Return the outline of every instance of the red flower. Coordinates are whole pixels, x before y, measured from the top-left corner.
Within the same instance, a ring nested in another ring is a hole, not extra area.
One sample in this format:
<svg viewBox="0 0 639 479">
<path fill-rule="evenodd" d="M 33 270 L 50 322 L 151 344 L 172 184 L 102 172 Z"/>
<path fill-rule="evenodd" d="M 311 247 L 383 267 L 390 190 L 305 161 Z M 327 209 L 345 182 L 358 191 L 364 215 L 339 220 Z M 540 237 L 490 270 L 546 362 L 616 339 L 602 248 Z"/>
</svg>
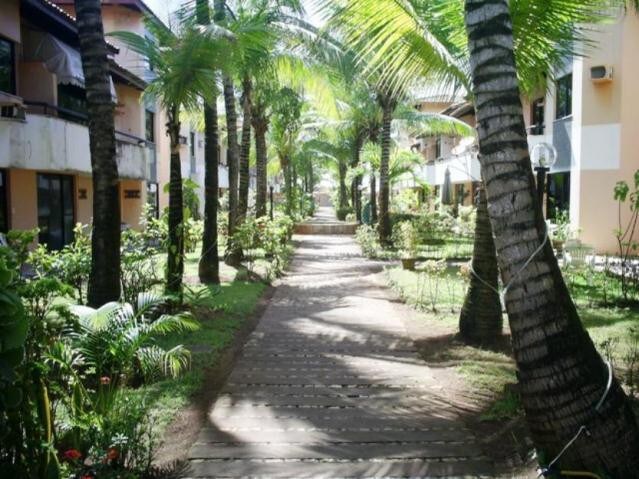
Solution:
<svg viewBox="0 0 639 479">
<path fill-rule="evenodd" d="M 115 460 L 119 457 L 119 452 L 117 448 L 115 447 L 110 447 L 107 451 L 107 459 L 112 461 Z"/>
<path fill-rule="evenodd" d="M 68 460 L 75 461 L 81 458 L 82 454 L 76 449 L 69 449 L 63 453 L 63 457 Z"/>
<path fill-rule="evenodd" d="M 103 385 L 109 385 L 111 381 L 111 378 L 107 376 L 104 376 L 100 378 L 100 383 Z"/>
<path fill-rule="evenodd" d="M 90 473 L 88 474 L 82 475 L 80 479 L 95 479 L 95 477 L 91 474 Z"/>
</svg>

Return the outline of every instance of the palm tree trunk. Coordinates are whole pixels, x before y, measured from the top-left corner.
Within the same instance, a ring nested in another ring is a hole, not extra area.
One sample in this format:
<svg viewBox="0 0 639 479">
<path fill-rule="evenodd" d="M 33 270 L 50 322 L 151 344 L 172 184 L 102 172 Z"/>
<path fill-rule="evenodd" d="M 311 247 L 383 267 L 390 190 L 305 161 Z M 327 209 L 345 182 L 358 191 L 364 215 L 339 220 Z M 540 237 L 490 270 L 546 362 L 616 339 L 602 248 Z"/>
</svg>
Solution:
<svg viewBox="0 0 639 479">
<path fill-rule="evenodd" d="M 243 113 L 242 134 L 240 152 L 239 175 L 238 209 L 237 224 L 241 224 L 246 218 L 248 207 L 249 179 L 249 161 L 251 141 L 251 100 L 252 86 L 250 78 L 245 77 L 242 83 L 243 87 L 242 102 Z"/>
<path fill-rule="evenodd" d="M 347 165 L 343 161 L 339 161 L 338 167 L 339 181 L 339 193 L 338 191 L 339 208 L 343 209 L 348 207 L 348 196 L 347 192 L 346 181 Z"/>
<path fill-rule="evenodd" d="M 201 282 L 219 284 L 219 261 L 217 227 L 218 209 L 218 168 L 219 160 L 218 137 L 217 106 L 215 102 L 204 107 L 205 129 L 205 185 L 204 230 L 203 235 L 202 252 L 199 264 L 199 277 Z"/>
<path fill-rule="evenodd" d="M 545 462 L 555 457 L 583 425 L 589 431 L 567 449 L 560 462 L 563 468 L 589 470 L 608 477 L 639 478 L 639 430 L 628 400 L 618 381 L 614 378 L 608 392 L 606 386 L 608 375 L 606 366 L 581 323 L 547 238 L 545 223 L 536 195 L 516 74 L 511 19 L 507 0 L 466 0 L 465 18 L 469 41 L 470 60 L 476 108 L 481 165 L 502 280 L 507 285 L 513 281 L 506 294 L 506 302 L 519 381 L 522 402 L 533 441 Z M 606 394 L 599 409 L 594 408 Z"/>
<path fill-rule="evenodd" d="M 390 243 L 391 227 L 389 213 L 389 169 L 392 117 L 395 106 L 395 101 L 388 94 L 380 94 L 380 102 L 382 106 L 383 113 L 382 120 L 381 143 L 380 176 L 379 210 L 378 227 L 379 238 L 382 244 L 386 244 Z"/>
<path fill-rule="evenodd" d="M 172 106 L 168 112 L 168 121 L 167 125 L 171 151 L 170 158 L 169 202 L 168 233 L 167 281 L 166 288 L 167 293 L 181 296 L 182 290 L 182 280 L 184 268 L 183 213 L 183 199 L 180 152 L 179 136 L 180 132 L 179 106 Z"/>
<path fill-rule="evenodd" d="M 219 284 L 219 261 L 217 227 L 218 203 L 218 167 L 219 161 L 218 138 L 218 125 L 217 102 L 213 100 L 204 107 L 205 153 L 205 172 L 204 191 L 205 195 L 204 218 L 204 228 L 202 246 L 202 252 L 198 267 L 199 278 L 202 283 L 210 283 Z M 207 0 L 197 0 L 197 18 L 199 23 L 206 25 L 210 24 L 210 12 Z"/>
<path fill-rule="evenodd" d="M 267 165 L 268 161 L 267 154 L 266 133 L 268 129 L 268 120 L 262 115 L 258 114 L 258 111 L 254 110 L 252 116 L 255 139 L 256 157 L 256 217 L 266 216 L 267 210 Z"/>
<path fill-rule="evenodd" d="M 378 218 L 377 211 L 377 202 L 376 195 L 377 197 L 376 186 L 376 178 L 373 170 L 371 168 L 370 187 L 370 193 L 371 215 L 371 222 L 372 224 L 376 223 Z"/>
<path fill-rule="evenodd" d="M 293 194 L 292 177 L 290 161 L 288 158 L 285 161 L 284 170 L 283 168 L 284 173 L 286 201 L 285 209 L 286 207 L 286 213 L 288 216 L 292 215 L 293 209 L 293 200 L 294 202 Z"/>
<path fill-rule="evenodd" d="M 93 191 L 93 219 L 91 269 L 88 286 L 88 303 L 92 306 L 99 306 L 110 301 L 118 300 L 120 296 L 120 224 L 121 220 L 118 171 L 116 159 L 114 116 L 114 107 L 111 96 L 109 66 L 101 13 L 101 0 L 76 0 L 75 5 L 86 91 L 89 122 L 89 130 Z"/>
<path fill-rule="evenodd" d="M 239 258 L 233 247 L 232 238 L 237 224 L 238 208 L 238 189 L 239 149 L 237 133 L 237 114 L 235 106 L 235 96 L 233 82 L 231 78 L 227 75 L 223 75 L 223 86 L 227 128 L 227 139 L 228 143 L 227 154 L 227 160 L 229 180 L 229 202 L 228 225 L 228 242 L 226 254 L 226 261 L 228 264 L 235 265 L 239 262 Z"/>
<path fill-rule="evenodd" d="M 487 207 L 485 189 L 480 188 L 477 194 L 476 203 L 477 204 L 472 268 L 474 272 L 470 278 L 470 283 L 460 315 L 459 325 L 461 337 L 469 343 L 489 344 L 494 342 L 501 334 L 503 326 L 502 308 L 500 298 L 497 292 L 498 284 L 498 271 L 496 254 Z"/>
</svg>

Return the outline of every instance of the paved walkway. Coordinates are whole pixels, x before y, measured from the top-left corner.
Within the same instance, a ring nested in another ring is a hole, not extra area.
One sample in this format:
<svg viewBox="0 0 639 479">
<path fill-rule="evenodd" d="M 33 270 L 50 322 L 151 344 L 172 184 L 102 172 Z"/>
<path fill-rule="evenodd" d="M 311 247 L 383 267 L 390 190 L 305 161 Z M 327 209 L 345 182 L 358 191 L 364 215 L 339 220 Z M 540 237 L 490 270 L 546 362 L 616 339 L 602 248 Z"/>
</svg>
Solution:
<svg viewBox="0 0 639 479">
<path fill-rule="evenodd" d="M 474 438 L 458 419 L 441 394 L 443 385 L 437 384 L 429 367 L 419 359 L 402 323 L 402 315 L 410 314 L 408 308 L 394 301 L 389 291 L 378 286 L 371 278 L 380 266 L 362 258 L 353 239 L 345 236 L 297 236 L 298 245 L 290 272 L 278 288 L 209 415 L 209 420 L 190 452 L 192 477 L 356 478 L 491 476 L 491 468 L 483 458 Z M 326 211 L 321 209 L 318 221 L 328 221 Z"/>
</svg>

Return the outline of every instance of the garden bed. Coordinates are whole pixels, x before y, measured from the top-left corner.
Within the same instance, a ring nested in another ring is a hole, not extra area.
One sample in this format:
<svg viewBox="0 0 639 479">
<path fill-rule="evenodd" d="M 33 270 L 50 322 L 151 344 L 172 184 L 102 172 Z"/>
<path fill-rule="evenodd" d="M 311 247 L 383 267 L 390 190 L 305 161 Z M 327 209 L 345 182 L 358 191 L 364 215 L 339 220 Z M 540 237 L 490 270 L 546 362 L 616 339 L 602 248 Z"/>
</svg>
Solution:
<svg viewBox="0 0 639 479">
<path fill-rule="evenodd" d="M 506 319 L 502 338 L 490 349 L 468 346 L 457 338 L 459 314 L 467 285 L 463 275 L 459 274 L 460 264 L 450 263 L 433 278 L 432 264 L 418 263 L 416 271 L 407 271 L 397 267 L 389 267 L 383 273 L 385 282 L 406 302 L 422 313 L 408 328 L 424 360 L 438 370 L 447 369 L 451 377 L 446 383 L 447 395 L 451 404 L 485 445 L 485 451 L 504 472 L 516 470 L 519 477 L 536 477 L 533 471 L 535 464 L 531 459 L 532 443 L 527 434 L 517 391 L 515 366 L 510 347 L 509 331 Z M 568 271 L 565 275 L 583 323 L 603 357 L 611 361 L 627 392 L 637 397 L 637 368 L 639 361 L 639 325 L 639 305 L 620 307 L 614 306 L 621 301 L 618 279 L 609 277 L 599 277 L 605 273 L 574 274 Z"/>
</svg>

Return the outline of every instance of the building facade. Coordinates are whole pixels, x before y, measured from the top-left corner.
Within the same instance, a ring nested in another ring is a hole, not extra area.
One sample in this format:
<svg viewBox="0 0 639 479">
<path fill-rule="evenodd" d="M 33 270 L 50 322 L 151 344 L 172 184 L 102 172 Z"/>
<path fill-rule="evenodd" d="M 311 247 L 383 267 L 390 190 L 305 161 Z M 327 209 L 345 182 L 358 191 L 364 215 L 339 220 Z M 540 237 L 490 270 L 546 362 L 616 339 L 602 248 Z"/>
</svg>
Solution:
<svg viewBox="0 0 639 479">
<path fill-rule="evenodd" d="M 0 230 L 40 228 L 39 241 L 57 249 L 72 240 L 74 223 L 90 224 L 92 217 L 92 181 L 84 81 L 72 0 L 3 0 L 0 18 Z M 113 37 L 107 37 L 115 107 L 116 149 L 120 186 L 122 226 L 137 228 L 144 204 L 149 203 L 159 211 L 168 205 L 168 196 L 163 187 L 169 180 L 170 143 L 165 129 L 166 115 L 158 101 L 143 96 L 144 89 L 154 74 L 146 60 Z M 153 16 L 151 10 L 141 0 L 103 0 L 102 5 L 105 33 L 124 30 L 146 35 L 144 16 Z M 204 185 L 203 135 L 187 125 L 182 128 L 183 139 L 182 160 L 188 177 Z M 228 176 L 224 165 L 225 151 L 221 150 L 220 188 L 228 187 Z M 199 189 L 202 209 L 204 190 L 202 185 Z"/>
<path fill-rule="evenodd" d="M 584 55 L 570 59 L 554 73 L 555 81 L 549 81 L 546 91 L 522 100 L 530 148 L 541 141 L 554 145 L 558 158 L 549 173 L 545 207 L 547 216 L 552 218 L 559 210 L 568 211 L 572 229 L 581 241 L 601 252 L 614 253 L 617 247 L 614 231 L 618 226 L 618 206 L 612 194 L 616 182 L 624 180 L 633 185 L 635 171 L 639 170 L 639 94 L 635 84 L 639 76 L 639 57 L 636 53 L 636 46 L 639 42 L 639 17 L 631 13 L 619 12 L 617 21 L 590 30 L 591 46 L 584 46 Z M 422 177 L 440 193 L 448 171 L 454 190 L 455 201 L 467 203 L 472 199 L 473 183 L 480 180 L 479 165 L 472 142 L 451 138 L 437 137 L 419 139 L 416 145 L 427 161 Z M 453 115 L 474 126 L 474 113 L 471 105 L 463 103 L 449 106 L 439 111 Z M 630 216 L 625 205 L 621 215 L 623 223 Z M 427 102 L 421 106 L 425 111 L 434 107 Z"/>
</svg>

